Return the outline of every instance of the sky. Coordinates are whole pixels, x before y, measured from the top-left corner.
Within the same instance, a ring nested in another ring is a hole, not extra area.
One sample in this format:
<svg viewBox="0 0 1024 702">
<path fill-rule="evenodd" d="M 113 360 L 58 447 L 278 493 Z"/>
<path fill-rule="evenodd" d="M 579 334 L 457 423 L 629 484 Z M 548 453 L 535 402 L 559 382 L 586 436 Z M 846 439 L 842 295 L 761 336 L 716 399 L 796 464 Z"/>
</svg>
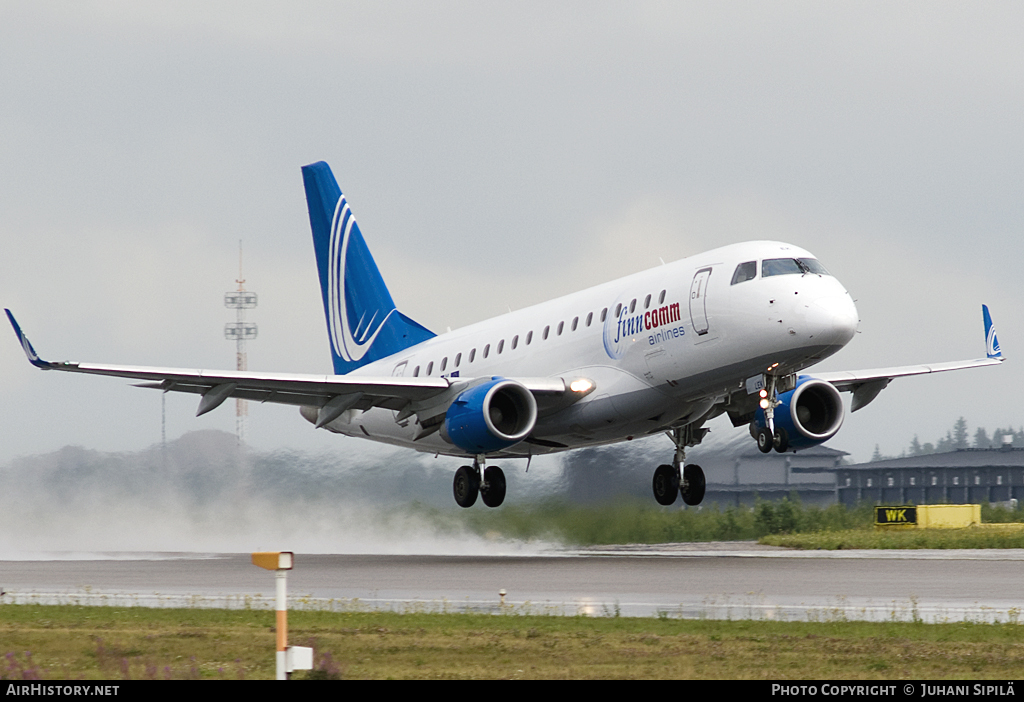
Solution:
<svg viewBox="0 0 1024 702">
<path fill-rule="evenodd" d="M 999 367 L 894 381 L 869 407 L 849 417 L 831 445 L 861 460 L 939 438 L 963 415 L 972 429 L 1024 425 L 1015 393 L 1024 378 L 1020 262 L 1024 175 L 1024 5 L 1007 2 L 453 2 L 0 2 L 0 306 L 11 308 L 43 359 L 193 368 L 234 368 L 234 344 L 224 339 L 223 293 L 236 288 L 241 240 L 245 286 L 260 296 L 248 317 L 260 330 L 247 351 L 250 370 L 329 373 L 330 357 L 299 167 L 321 159 L 330 163 L 401 311 L 439 332 L 726 244 L 759 238 L 785 241 L 811 250 L 850 291 L 861 315 L 860 334 L 820 369 L 846 370 L 974 358 L 984 355 L 981 303 L 990 305 L 1007 362 Z M 27 363 L 12 332 L 0 332 L 0 462 L 73 444 L 103 450 L 138 450 L 161 440 L 161 395 L 121 380 L 37 371 Z M 261 451 L 287 447 L 348 453 L 354 441 L 315 430 L 291 407 L 251 404 L 247 439 Z M 168 439 L 196 429 L 235 430 L 233 403 L 197 419 L 195 395 L 166 395 Z M 717 419 L 713 432 L 744 431 Z"/>
</svg>

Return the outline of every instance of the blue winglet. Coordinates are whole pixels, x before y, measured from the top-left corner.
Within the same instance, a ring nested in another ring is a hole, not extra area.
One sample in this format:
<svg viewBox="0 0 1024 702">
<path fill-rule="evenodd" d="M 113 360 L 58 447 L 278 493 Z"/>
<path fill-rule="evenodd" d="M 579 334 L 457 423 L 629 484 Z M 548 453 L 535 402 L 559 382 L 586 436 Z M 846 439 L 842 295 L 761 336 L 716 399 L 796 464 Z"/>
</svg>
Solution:
<svg viewBox="0 0 1024 702">
<path fill-rule="evenodd" d="M 10 310 L 5 308 L 5 311 L 12 325 L 20 343 L 30 363 L 35 366 L 42 369 L 49 369 L 51 364 L 41 359 L 35 351 L 31 344 L 21 329 Z"/>
<path fill-rule="evenodd" d="M 982 305 L 985 333 L 987 352 L 987 357 L 991 359 L 1002 359 L 1003 357 L 989 310 L 987 305 Z"/>
</svg>

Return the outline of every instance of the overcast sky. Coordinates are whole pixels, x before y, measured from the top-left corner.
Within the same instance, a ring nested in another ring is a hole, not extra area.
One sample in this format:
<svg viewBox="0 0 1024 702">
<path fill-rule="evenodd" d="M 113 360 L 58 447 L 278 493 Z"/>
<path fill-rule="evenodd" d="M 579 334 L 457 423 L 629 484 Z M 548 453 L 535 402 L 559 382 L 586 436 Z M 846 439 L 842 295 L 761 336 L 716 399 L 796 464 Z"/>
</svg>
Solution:
<svg viewBox="0 0 1024 702">
<path fill-rule="evenodd" d="M 900 453 L 914 436 L 934 442 L 962 415 L 972 428 L 1024 425 L 1018 391 L 1024 372 L 1020 272 L 1024 202 L 1024 6 L 1019 3 L 440 2 L 0 2 L 0 305 L 12 309 L 44 359 L 219 369 L 234 367 L 234 344 L 223 339 L 223 325 L 234 318 L 222 301 L 238 275 L 238 242 L 243 239 L 246 286 L 260 294 L 248 364 L 254 370 L 327 373 L 330 359 L 299 167 L 317 160 L 329 161 L 401 310 L 431 329 L 443 331 L 724 244 L 773 238 L 808 248 L 848 287 L 861 313 L 860 335 L 821 368 L 836 371 L 983 356 L 982 303 L 990 304 L 1008 362 L 1001 367 L 895 381 L 869 408 L 850 416 L 832 445 L 866 461 L 877 443 L 883 453 Z M 139 449 L 160 440 L 160 395 L 114 379 L 39 372 L 28 365 L 11 331 L 0 330 L 0 460 L 75 444 L 104 450 Z M 293 407 L 250 406 L 249 439 L 259 448 L 348 448 L 353 441 L 314 430 Z M 234 431 L 233 402 L 197 420 L 195 395 L 168 395 L 168 438 L 203 427 Z"/>
</svg>

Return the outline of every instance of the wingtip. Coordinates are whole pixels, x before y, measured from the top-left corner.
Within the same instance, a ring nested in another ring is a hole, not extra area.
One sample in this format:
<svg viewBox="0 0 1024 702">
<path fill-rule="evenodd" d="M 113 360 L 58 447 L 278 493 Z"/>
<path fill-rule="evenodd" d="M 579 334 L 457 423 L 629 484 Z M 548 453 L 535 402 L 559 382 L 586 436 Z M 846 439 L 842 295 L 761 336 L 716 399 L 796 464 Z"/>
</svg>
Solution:
<svg viewBox="0 0 1024 702">
<path fill-rule="evenodd" d="M 39 368 L 48 369 L 51 365 L 39 357 L 17 322 L 13 314 L 9 309 L 5 308 L 5 312 L 28 359 L 31 364 Z"/>
<path fill-rule="evenodd" d="M 1004 360 L 989 309 L 987 305 L 983 304 L 982 306 L 986 345 L 986 349 L 987 357 L 991 359 Z"/>
</svg>

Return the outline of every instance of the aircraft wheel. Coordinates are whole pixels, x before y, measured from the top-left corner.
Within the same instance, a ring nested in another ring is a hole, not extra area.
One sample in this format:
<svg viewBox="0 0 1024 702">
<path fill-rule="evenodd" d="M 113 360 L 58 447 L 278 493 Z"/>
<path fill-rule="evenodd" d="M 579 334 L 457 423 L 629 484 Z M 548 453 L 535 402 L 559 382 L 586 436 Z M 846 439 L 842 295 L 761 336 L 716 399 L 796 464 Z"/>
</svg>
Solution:
<svg viewBox="0 0 1024 702">
<path fill-rule="evenodd" d="M 701 467 L 695 464 L 685 465 L 683 472 L 683 479 L 680 488 L 684 503 L 688 505 L 693 506 L 700 504 L 704 498 L 706 487 L 706 482 L 704 473 Z"/>
<path fill-rule="evenodd" d="M 660 504 L 668 506 L 673 504 L 679 491 L 679 479 L 677 470 L 672 465 L 661 465 L 656 469 L 653 479 L 653 490 L 656 501 Z"/>
<path fill-rule="evenodd" d="M 780 428 L 776 430 L 773 440 L 773 446 L 776 452 L 780 453 L 784 453 L 789 449 L 788 434 L 785 429 Z"/>
<path fill-rule="evenodd" d="M 485 505 L 492 508 L 500 506 L 502 504 L 506 494 L 506 480 L 503 471 L 497 466 L 485 468 L 484 475 L 484 483 L 480 489 L 480 494 Z"/>
<path fill-rule="evenodd" d="M 772 450 L 774 443 L 774 438 L 767 427 L 760 427 L 757 431 L 756 437 L 758 448 L 762 453 L 768 453 Z"/>
<path fill-rule="evenodd" d="M 456 472 L 453 484 L 453 494 L 458 505 L 464 508 L 469 508 L 475 503 L 479 492 L 479 482 L 478 473 L 472 466 L 462 466 Z"/>
</svg>

